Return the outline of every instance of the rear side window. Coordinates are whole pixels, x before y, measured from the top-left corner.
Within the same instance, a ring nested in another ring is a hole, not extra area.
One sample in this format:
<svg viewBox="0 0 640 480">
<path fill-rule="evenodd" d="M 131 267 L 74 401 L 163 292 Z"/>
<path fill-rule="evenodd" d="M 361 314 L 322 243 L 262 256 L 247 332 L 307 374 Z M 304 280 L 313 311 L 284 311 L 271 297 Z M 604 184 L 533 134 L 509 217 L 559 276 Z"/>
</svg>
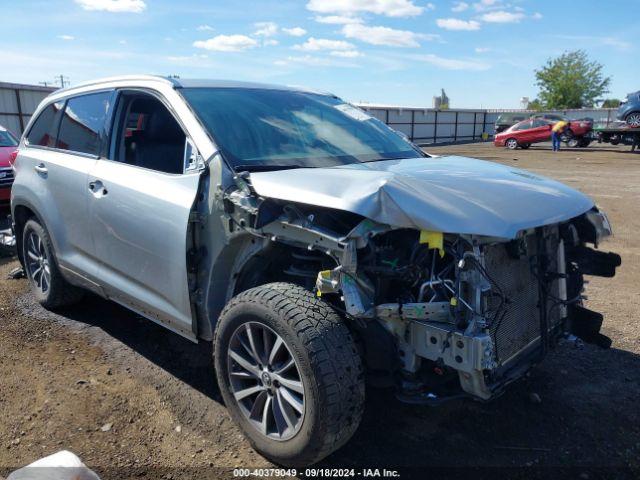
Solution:
<svg viewBox="0 0 640 480">
<path fill-rule="evenodd" d="M 520 131 L 521 130 L 526 130 L 532 128 L 532 121 L 525 121 L 521 123 L 516 125 L 514 128 L 514 130 Z"/>
<path fill-rule="evenodd" d="M 98 156 L 100 152 L 101 140 L 105 126 L 106 117 L 110 107 L 111 92 L 102 92 L 93 94 L 85 95 L 69 99 L 62 117 L 56 148 Z"/>
<path fill-rule="evenodd" d="M 33 145 L 53 147 L 55 143 L 56 132 L 58 113 L 61 109 L 64 103 L 58 102 L 50 105 L 45 108 L 36 119 L 27 136 L 27 141 L 29 145 Z"/>
</svg>

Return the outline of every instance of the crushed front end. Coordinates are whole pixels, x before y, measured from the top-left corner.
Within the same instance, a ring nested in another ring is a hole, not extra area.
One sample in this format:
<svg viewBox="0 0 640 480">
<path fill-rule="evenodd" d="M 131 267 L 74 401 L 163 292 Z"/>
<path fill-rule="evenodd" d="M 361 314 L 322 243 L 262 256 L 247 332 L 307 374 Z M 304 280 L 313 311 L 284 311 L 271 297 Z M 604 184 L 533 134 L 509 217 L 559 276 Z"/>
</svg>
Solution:
<svg viewBox="0 0 640 480">
<path fill-rule="evenodd" d="M 608 347 L 611 341 L 600 333 L 602 316 L 583 307 L 583 275 L 613 276 L 621 261 L 618 255 L 597 250 L 598 244 L 612 233 L 607 217 L 595 207 L 576 217 L 557 223 L 522 229 L 511 239 L 483 235 L 459 234 L 395 227 L 340 210 L 260 197 L 249 183 L 236 176 L 241 188 L 227 190 L 223 195 L 230 236 L 246 234 L 263 239 L 250 250 L 258 262 L 247 261 L 237 268 L 235 293 L 268 281 L 287 281 L 308 287 L 344 314 L 360 342 L 370 383 L 397 387 L 399 399 L 412 403 L 436 403 L 463 395 L 486 401 L 500 394 L 506 385 L 521 377 L 561 341 L 584 341 Z"/>
<path fill-rule="evenodd" d="M 586 246 L 587 242 L 595 244 L 611 233 L 607 218 L 596 209 L 568 222 L 523 231 L 513 240 L 404 229 L 387 230 L 366 221 L 347 237 L 351 260 L 332 271 L 319 272 L 316 288 L 320 296 L 340 295 L 347 314 L 359 320 L 367 348 L 370 324 L 375 322 L 394 338 L 398 368 L 379 369 L 393 375 L 401 400 L 419 403 L 436 403 L 445 398 L 469 395 L 486 401 L 500 394 L 506 385 L 521 377 L 562 339 L 575 340 L 579 336 L 585 341 L 608 347 L 611 341 L 599 333 L 603 317 L 582 307 L 583 274 L 613 276 L 621 260 L 617 254 L 599 252 Z"/>
</svg>

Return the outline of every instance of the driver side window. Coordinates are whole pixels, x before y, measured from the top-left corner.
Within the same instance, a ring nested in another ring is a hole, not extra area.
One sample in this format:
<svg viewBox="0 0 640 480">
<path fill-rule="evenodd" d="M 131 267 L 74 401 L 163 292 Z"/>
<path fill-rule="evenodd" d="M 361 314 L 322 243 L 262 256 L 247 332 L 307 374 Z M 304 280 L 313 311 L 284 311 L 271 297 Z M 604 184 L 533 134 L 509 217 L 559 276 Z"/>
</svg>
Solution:
<svg viewBox="0 0 640 480">
<path fill-rule="evenodd" d="M 151 95 L 137 92 L 131 93 L 126 92 L 121 94 L 116 116 L 110 159 L 134 166 L 172 174 L 184 174 L 186 136 L 181 127 L 173 116 L 161 101 Z"/>
</svg>

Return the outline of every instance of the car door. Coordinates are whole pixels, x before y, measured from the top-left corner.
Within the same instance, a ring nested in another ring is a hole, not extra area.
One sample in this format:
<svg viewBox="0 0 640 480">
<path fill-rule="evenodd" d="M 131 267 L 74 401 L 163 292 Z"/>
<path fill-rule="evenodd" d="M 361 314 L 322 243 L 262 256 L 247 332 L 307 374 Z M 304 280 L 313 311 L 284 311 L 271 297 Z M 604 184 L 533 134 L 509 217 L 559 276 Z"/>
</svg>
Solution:
<svg viewBox="0 0 640 480">
<path fill-rule="evenodd" d="M 532 136 L 532 143 L 537 142 L 541 142 L 548 141 L 551 136 L 551 128 L 552 126 L 550 122 L 542 119 L 536 119 L 533 121 Z"/>
<path fill-rule="evenodd" d="M 532 121 L 528 120 L 519 123 L 514 127 L 513 131 L 514 135 L 513 136 L 517 139 L 520 144 L 526 144 L 531 142 L 531 131 Z"/>
<path fill-rule="evenodd" d="M 90 209 L 92 217 L 91 231 L 99 264 L 98 276 L 107 296 L 189 338 L 195 338 L 187 278 L 187 233 L 190 214 L 198 189 L 201 168 L 185 168 L 185 146 L 189 144 L 187 157 L 191 157 L 192 147 L 183 130 L 161 99 L 148 93 L 120 91 L 114 117 L 108 159 L 99 159 L 91 173 Z"/>
<path fill-rule="evenodd" d="M 26 148 L 21 152 L 20 169 L 26 168 L 29 175 L 29 188 L 37 194 L 33 196 L 39 204 L 33 206 L 45 223 L 54 243 L 58 263 L 67 277 L 73 275 L 74 282 L 91 289 L 100 291 L 93 280 L 97 271 L 92 240 L 89 230 L 88 187 L 88 174 L 95 166 L 105 135 L 105 123 L 112 103 L 113 89 L 75 96 L 52 104 L 45 108 L 31 127 L 26 139 Z"/>
</svg>

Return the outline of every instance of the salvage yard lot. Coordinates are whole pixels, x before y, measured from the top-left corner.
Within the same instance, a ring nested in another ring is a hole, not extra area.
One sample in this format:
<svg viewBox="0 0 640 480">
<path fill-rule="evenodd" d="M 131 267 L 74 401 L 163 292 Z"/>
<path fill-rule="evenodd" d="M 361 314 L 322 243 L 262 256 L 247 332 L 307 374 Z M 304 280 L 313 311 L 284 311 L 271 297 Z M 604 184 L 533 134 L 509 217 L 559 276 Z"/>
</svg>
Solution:
<svg viewBox="0 0 640 480">
<path fill-rule="evenodd" d="M 555 154 L 545 145 L 514 151 L 499 149 L 488 143 L 428 148 L 430 153 L 462 155 L 496 161 L 554 178 L 589 194 L 609 214 L 616 236 L 601 248 L 622 254 L 623 264 L 614 280 L 594 278 L 588 286 L 588 306 L 605 314 L 604 333 L 613 339 L 612 349 L 605 351 L 590 346 L 557 348 L 527 379 L 512 386 L 506 394 L 489 404 L 458 400 L 438 408 L 408 406 L 398 403 L 390 392 L 369 390 L 366 411 L 360 430 L 344 448 L 324 461 L 321 466 L 356 468 L 411 466 L 416 467 L 565 467 L 567 476 L 586 478 L 622 476 L 624 467 L 640 468 L 640 332 L 637 315 L 640 308 L 640 155 L 629 152 L 629 147 L 594 146 L 587 149 L 564 150 Z M 106 479 L 137 477 L 154 478 L 230 478 L 233 466 L 247 468 L 271 466 L 253 451 L 228 416 L 214 382 L 210 344 L 195 345 L 111 303 L 92 297 L 59 315 L 46 312 L 32 301 L 25 280 L 6 280 L 7 273 L 18 264 L 15 260 L 1 259 L 0 268 L 0 476 L 45 455 L 68 448 Z M 549 479 L 559 473 L 545 470 Z"/>
</svg>

